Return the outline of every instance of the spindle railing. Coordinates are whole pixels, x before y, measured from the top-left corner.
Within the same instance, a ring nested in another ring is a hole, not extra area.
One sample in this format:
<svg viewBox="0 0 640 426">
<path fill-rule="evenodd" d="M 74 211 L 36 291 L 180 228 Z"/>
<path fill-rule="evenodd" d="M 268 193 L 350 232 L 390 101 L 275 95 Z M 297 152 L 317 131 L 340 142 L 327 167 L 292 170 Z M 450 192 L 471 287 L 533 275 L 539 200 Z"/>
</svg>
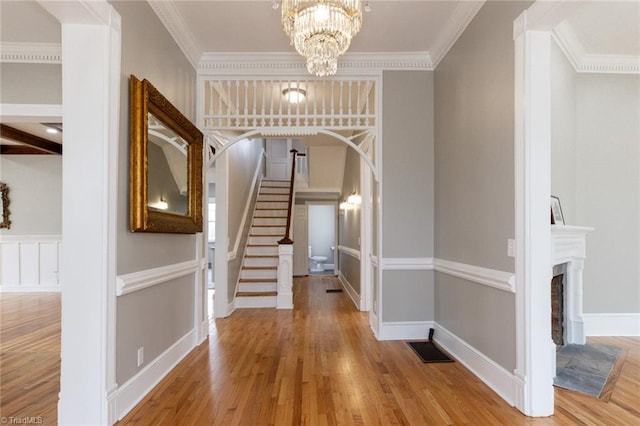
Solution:
<svg viewBox="0 0 640 426">
<path fill-rule="evenodd" d="M 203 116 L 205 128 L 218 130 L 275 127 L 330 127 L 334 129 L 357 129 L 374 128 L 376 113 L 374 95 L 375 80 L 366 78 L 358 79 L 343 78 L 330 80 L 296 79 L 235 79 L 213 78 L 204 80 L 203 92 Z M 303 93 L 297 103 L 288 101 L 283 94 L 291 90 Z"/>
</svg>

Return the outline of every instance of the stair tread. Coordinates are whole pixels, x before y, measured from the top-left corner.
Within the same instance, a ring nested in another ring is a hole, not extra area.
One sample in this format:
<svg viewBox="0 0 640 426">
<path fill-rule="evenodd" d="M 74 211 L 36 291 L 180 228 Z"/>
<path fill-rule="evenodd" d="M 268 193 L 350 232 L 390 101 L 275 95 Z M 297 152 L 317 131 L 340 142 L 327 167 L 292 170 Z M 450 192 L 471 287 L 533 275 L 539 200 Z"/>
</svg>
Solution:
<svg viewBox="0 0 640 426">
<path fill-rule="evenodd" d="M 240 292 L 236 293 L 236 297 L 262 297 L 269 296 L 267 297 L 273 296 L 273 297 L 277 296 L 277 292 L 273 291 L 271 292 Z"/>
<path fill-rule="evenodd" d="M 277 283 L 277 279 L 275 278 L 242 278 L 238 282 L 245 283 Z"/>
<path fill-rule="evenodd" d="M 242 269 L 249 270 L 274 270 L 278 268 L 275 266 L 243 266 Z"/>
</svg>

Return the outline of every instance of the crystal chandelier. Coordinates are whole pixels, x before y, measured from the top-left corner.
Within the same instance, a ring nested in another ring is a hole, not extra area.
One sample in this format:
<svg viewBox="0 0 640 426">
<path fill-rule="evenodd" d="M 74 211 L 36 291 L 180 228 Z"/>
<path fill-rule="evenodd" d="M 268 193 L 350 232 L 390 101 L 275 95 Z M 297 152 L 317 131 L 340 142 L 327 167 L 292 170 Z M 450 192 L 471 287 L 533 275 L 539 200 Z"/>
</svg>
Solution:
<svg viewBox="0 0 640 426">
<path fill-rule="evenodd" d="M 310 73 L 321 77 L 336 74 L 338 56 L 344 54 L 349 47 L 352 37 L 358 33 L 362 24 L 362 0 L 282 0 L 282 23 L 285 33 L 290 37 L 291 43 L 300 54 L 307 59 L 307 68 Z"/>
</svg>

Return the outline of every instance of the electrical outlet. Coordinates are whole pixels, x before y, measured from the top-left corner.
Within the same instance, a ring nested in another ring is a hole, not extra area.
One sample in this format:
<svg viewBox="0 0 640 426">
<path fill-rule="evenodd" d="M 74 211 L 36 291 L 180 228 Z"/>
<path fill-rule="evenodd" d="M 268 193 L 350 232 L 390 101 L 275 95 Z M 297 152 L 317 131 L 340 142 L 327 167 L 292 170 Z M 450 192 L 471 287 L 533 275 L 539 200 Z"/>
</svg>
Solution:
<svg viewBox="0 0 640 426">
<path fill-rule="evenodd" d="M 138 367 L 142 365 L 144 362 L 144 347 L 140 347 L 137 352 L 137 365 Z"/>
<path fill-rule="evenodd" d="M 508 256 L 511 257 L 515 257 L 515 240 L 513 239 L 508 239 Z"/>
</svg>

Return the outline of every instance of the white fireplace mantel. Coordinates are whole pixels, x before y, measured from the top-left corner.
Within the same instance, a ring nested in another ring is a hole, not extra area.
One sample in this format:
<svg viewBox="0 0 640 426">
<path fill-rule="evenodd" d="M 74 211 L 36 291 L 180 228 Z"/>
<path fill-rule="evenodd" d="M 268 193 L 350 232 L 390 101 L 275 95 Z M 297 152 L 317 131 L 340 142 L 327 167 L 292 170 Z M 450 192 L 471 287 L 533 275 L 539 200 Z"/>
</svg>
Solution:
<svg viewBox="0 0 640 426">
<path fill-rule="evenodd" d="M 586 252 L 586 235 L 595 229 L 590 227 L 558 225 L 551 225 L 551 267 L 566 263 L 567 269 L 565 292 L 565 323 L 566 329 L 565 342 L 571 344 L 584 344 L 586 340 L 582 316 L 583 310 L 583 282 L 582 277 Z"/>
</svg>

